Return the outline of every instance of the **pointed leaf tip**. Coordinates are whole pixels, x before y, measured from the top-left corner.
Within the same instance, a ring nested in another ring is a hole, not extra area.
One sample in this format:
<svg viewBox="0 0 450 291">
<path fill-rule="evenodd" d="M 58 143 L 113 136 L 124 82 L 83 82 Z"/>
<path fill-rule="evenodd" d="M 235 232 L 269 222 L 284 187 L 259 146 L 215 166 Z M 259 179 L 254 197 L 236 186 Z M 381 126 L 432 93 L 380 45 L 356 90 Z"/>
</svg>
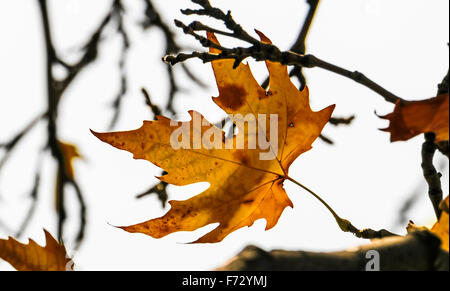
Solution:
<svg viewBox="0 0 450 291">
<path fill-rule="evenodd" d="M 91 135 L 92 133 L 95 137 L 104 142 L 106 141 L 106 137 L 109 133 L 106 132 L 106 133 L 97 132 L 91 129 L 90 128 Z"/>
<path fill-rule="evenodd" d="M 98 138 L 99 133 L 91 129 L 89 129 L 91 133 L 92 134 L 96 137 Z"/>
<path fill-rule="evenodd" d="M 213 43 L 217 45 L 220 45 L 220 43 L 217 38 L 215 34 L 211 32 L 207 31 L 207 36 L 208 40 L 209 40 Z M 210 54 L 211 53 L 217 54 L 221 52 L 221 51 L 215 48 L 211 47 L 209 49 Z"/>
<path fill-rule="evenodd" d="M 256 29 L 255 30 L 255 31 L 258 35 L 263 43 L 272 44 L 272 41 L 260 31 Z"/>
</svg>

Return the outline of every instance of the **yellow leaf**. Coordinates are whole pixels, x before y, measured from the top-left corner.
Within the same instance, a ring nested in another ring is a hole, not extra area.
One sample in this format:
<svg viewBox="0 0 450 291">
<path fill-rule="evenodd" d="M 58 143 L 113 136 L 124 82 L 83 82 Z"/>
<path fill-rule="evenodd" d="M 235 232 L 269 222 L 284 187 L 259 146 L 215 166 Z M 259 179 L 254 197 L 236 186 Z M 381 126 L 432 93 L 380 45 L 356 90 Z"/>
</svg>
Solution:
<svg viewBox="0 0 450 291">
<path fill-rule="evenodd" d="M 72 264 L 71 260 L 67 255 L 65 247 L 57 242 L 46 230 L 44 230 L 46 239 L 46 246 L 44 247 L 38 245 L 37 243 L 30 239 L 28 244 L 23 244 L 10 237 L 6 240 L 0 240 L 0 258 L 11 264 L 16 270 L 23 271 L 66 271 L 67 269 L 71 270 Z"/>
<path fill-rule="evenodd" d="M 252 225 L 258 218 L 267 220 L 266 229 L 274 227 L 286 206 L 293 206 L 283 187 L 283 183 L 288 176 L 288 168 L 299 155 L 310 149 L 312 144 L 330 118 L 334 105 L 317 112 L 312 111 L 309 104 L 309 92 L 307 87 L 301 93 L 290 80 L 286 66 L 268 61 L 266 63 L 270 76 L 270 87 L 267 92 L 255 80 L 248 65 L 242 64 L 233 70 L 233 60 L 216 60 L 212 64 L 220 96 L 212 100 L 228 114 L 233 114 L 233 122 L 242 124 L 243 118 L 249 114 L 255 118 L 261 114 L 267 122 L 266 131 L 259 119 L 255 127 L 246 126 L 239 128 L 239 132 L 245 132 L 244 148 L 238 148 L 239 142 L 237 135 L 227 138 L 222 130 L 211 124 L 198 113 L 190 110 L 191 120 L 171 127 L 171 120 L 160 115 L 156 121 L 145 121 L 142 127 L 133 131 L 105 133 L 92 133 L 101 140 L 117 148 L 131 152 L 136 159 L 145 159 L 164 169 L 168 173 L 159 179 L 165 182 L 180 186 L 201 182 L 209 182 L 210 186 L 207 190 L 185 201 L 170 201 L 171 209 L 162 217 L 122 228 L 128 232 L 145 234 L 158 238 L 179 231 L 192 231 L 207 225 L 219 222 L 218 227 L 197 240 L 200 243 L 208 243 L 219 242 L 232 232 L 240 228 Z M 175 149 L 170 142 L 170 138 L 175 131 L 184 128 L 188 128 L 190 139 L 184 144 L 185 148 Z M 222 149 L 199 146 L 194 137 L 200 132 L 219 137 L 219 144 Z M 262 134 L 268 143 L 266 149 L 248 147 Z M 269 138 L 274 131 L 268 125 L 270 115 L 277 116 L 277 134 L 274 139 Z M 219 43 L 213 34 L 207 34 L 210 40 Z M 202 124 L 201 128 L 195 128 L 195 123 Z M 270 41 L 260 34 L 264 42 Z M 228 143 L 234 147 L 224 149 Z M 212 48 L 211 53 L 220 53 Z"/>
<path fill-rule="evenodd" d="M 449 252 L 449 215 L 448 211 L 449 207 L 449 196 L 447 196 L 447 197 L 444 201 L 447 211 L 442 211 L 438 223 L 437 221 L 433 227 L 432 226 L 431 232 L 435 233 L 441 240 L 441 247 L 448 252 Z"/>
</svg>

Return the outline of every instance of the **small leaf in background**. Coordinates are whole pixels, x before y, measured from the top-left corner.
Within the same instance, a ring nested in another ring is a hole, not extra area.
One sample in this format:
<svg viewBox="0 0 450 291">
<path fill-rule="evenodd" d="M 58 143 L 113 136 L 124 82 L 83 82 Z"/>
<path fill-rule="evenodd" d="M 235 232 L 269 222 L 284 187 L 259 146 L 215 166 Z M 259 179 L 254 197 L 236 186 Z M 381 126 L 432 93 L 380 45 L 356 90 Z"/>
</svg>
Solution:
<svg viewBox="0 0 450 291">
<path fill-rule="evenodd" d="M 433 132 L 436 134 L 436 142 L 447 140 L 449 140 L 449 94 L 443 94 L 433 98 L 419 101 L 398 101 L 393 112 L 387 115 L 380 117 L 390 121 L 389 127 L 381 130 L 391 132 L 391 141 L 405 141 L 422 133 Z"/>
<path fill-rule="evenodd" d="M 59 141 L 59 146 L 61 150 L 65 160 L 65 170 L 69 177 L 73 179 L 74 177 L 73 161 L 77 158 L 81 158 L 81 156 L 79 153 L 78 149 L 75 145 Z"/>
<path fill-rule="evenodd" d="M 61 271 L 72 270 L 73 265 L 71 260 L 68 256 L 65 247 L 57 242 L 46 230 L 44 230 L 46 241 L 45 247 L 40 246 L 34 241 L 30 239 L 28 244 L 23 244 L 10 237 L 6 240 L 0 239 L 0 258 L 12 265 L 17 271 Z"/>
</svg>

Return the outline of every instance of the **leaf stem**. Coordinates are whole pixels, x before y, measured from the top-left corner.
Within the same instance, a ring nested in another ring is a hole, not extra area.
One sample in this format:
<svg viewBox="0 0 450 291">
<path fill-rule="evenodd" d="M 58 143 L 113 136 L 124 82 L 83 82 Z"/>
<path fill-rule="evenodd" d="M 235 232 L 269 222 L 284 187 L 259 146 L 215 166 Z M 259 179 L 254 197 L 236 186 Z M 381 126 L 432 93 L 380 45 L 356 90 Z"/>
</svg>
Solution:
<svg viewBox="0 0 450 291">
<path fill-rule="evenodd" d="M 287 175 L 287 179 L 295 184 L 299 186 L 308 192 L 321 202 L 330 212 L 333 216 L 337 222 L 339 226 L 343 231 L 347 231 L 345 225 L 345 219 L 343 219 L 337 215 L 337 213 L 318 195 L 310 189 L 304 185 L 292 178 L 288 176 Z"/>
<path fill-rule="evenodd" d="M 374 238 L 381 238 L 389 236 L 396 236 L 396 235 L 384 229 L 377 231 L 370 229 L 364 229 L 360 230 L 354 226 L 349 220 L 341 218 L 320 196 L 304 185 L 292 178 L 288 176 L 284 177 L 290 181 L 299 186 L 315 197 L 317 199 L 328 209 L 335 219 L 338 225 L 342 231 L 346 232 L 350 232 L 359 238 L 373 239 Z"/>
</svg>

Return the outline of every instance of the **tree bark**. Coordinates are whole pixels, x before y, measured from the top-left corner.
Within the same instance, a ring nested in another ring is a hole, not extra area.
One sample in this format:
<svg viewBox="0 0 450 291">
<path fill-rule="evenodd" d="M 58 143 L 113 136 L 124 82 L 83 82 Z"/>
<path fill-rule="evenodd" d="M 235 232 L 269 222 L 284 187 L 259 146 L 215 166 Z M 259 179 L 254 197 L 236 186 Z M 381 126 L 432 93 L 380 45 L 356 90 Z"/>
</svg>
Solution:
<svg viewBox="0 0 450 291">
<path fill-rule="evenodd" d="M 440 248 L 440 239 L 429 231 L 425 230 L 419 230 L 411 233 L 405 236 L 396 236 L 373 240 L 372 243 L 348 250 L 328 253 L 318 252 L 273 250 L 269 252 L 263 250 L 255 246 L 248 246 L 235 257 L 226 264 L 216 270 L 233 271 L 321 271 L 364 271 L 369 263 L 369 269 L 373 269 L 370 264 L 373 252 L 368 251 L 376 251 L 379 255 L 379 270 L 385 271 L 400 270 L 449 270 L 449 254 Z"/>
</svg>

